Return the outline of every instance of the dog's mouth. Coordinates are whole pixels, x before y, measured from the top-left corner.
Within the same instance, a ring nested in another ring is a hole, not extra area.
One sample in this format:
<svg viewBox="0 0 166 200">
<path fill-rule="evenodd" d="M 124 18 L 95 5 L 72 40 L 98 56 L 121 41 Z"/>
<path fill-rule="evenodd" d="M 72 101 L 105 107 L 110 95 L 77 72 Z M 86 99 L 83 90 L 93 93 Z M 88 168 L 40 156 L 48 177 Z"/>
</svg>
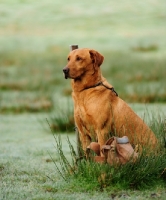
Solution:
<svg viewBox="0 0 166 200">
<path fill-rule="evenodd" d="M 68 75 L 64 73 L 65 80 L 66 79 L 68 79 Z"/>
<path fill-rule="evenodd" d="M 65 67 L 63 70 L 64 76 L 66 80 L 69 76 L 69 68 Z"/>
<path fill-rule="evenodd" d="M 73 80 L 79 79 L 80 81 L 80 76 L 75 76 L 70 72 L 68 71 L 70 71 L 68 67 L 65 67 L 63 70 L 64 78 L 66 79 L 70 78 L 71 79 L 75 79 Z"/>
</svg>

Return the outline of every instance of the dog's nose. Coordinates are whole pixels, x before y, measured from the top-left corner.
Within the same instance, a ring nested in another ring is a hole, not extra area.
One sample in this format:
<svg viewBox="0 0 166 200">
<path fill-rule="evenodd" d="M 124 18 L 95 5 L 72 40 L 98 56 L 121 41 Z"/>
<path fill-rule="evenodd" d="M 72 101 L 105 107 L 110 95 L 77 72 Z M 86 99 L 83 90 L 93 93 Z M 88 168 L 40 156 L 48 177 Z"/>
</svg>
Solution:
<svg viewBox="0 0 166 200">
<path fill-rule="evenodd" d="M 63 70 L 64 73 L 67 74 L 68 74 L 69 70 L 68 66 L 67 68 L 66 66 Z"/>
<path fill-rule="evenodd" d="M 69 78 L 68 77 L 69 72 L 69 68 L 67 67 L 66 66 L 63 70 L 64 76 L 65 74 L 65 79 Z"/>
</svg>

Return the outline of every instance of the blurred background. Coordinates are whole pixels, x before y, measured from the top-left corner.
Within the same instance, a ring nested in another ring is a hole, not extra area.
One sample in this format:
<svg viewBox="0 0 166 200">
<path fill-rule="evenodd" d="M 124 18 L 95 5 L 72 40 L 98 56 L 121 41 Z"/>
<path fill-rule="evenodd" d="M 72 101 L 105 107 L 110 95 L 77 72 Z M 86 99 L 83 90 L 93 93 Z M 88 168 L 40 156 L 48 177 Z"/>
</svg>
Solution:
<svg viewBox="0 0 166 200">
<path fill-rule="evenodd" d="M 120 97 L 129 103 L 133 102 L 146 103 L 166 103 L 166 0 L 147 0 L 143 1 L 129 0 L 122 1 L 98 0 L 91 2 L 89 0 L 79 1 L 73 0 L 69 1 L 65 0 L 38 0 L 34 1 L 30 0 L 1 0 L 0 3 L 0 113 L 14 113 L 51 111 L 56 105 L 59 106 L 64 99 L 71 98 L 71 89 L 69 80 L 65 80 L 62 73 L 62 68 L 65 66 L 70 44 L 78 44 L 80 48 L 86 47 L 95 49 L 105 56 L 105 60 L 102 66 L 103 74 L 114 87 Z"/>
</svg>

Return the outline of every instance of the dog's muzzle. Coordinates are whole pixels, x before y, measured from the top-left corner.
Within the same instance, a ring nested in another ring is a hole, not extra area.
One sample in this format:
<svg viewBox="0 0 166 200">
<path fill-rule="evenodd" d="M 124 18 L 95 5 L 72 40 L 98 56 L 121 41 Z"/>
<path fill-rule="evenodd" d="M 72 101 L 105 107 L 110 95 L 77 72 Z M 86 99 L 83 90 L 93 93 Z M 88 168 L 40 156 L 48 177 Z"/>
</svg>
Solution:
<svg viewBox="0 0 166 200">
<path fill-rule="evenodd" d="M 67 67 L 66 66 L 63 70 L 63 72 L 66 80 L 69 76 L 69 68 Z"/>
</svg>

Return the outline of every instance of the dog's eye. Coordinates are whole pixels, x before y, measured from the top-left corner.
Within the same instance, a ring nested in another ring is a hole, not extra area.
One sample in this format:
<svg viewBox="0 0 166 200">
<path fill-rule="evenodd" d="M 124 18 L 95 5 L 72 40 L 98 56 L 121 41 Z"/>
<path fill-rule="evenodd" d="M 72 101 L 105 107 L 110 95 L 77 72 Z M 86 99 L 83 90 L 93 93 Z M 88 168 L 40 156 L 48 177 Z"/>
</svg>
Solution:
<svg viewBox="0 0 166 200">
<path fill-rule="evenodd" d="M 76 57 L 76 61 L 80 61 L 82 59 L 79 57 L 80 56 Z"/>
<path fill-rule="evenodd" d="M 68 56 L 67 60 L 70 61 L 70 58 Z"/>
</svg>

